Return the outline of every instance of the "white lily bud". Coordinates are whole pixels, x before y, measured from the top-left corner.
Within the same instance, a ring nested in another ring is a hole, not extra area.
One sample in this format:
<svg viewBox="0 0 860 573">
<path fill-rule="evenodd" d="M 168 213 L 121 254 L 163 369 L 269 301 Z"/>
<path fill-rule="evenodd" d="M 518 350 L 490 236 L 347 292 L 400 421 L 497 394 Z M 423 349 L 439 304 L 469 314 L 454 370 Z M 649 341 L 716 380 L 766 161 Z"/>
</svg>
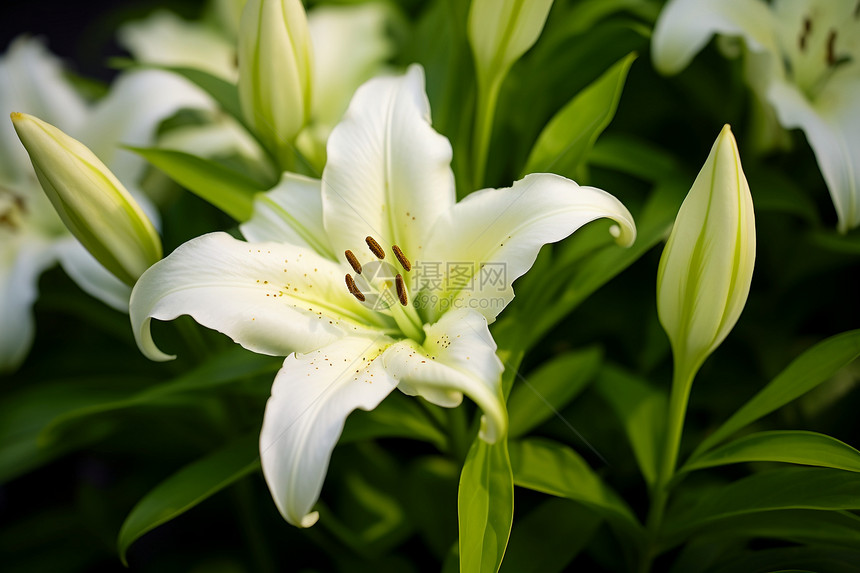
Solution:
<svg viewBox="0 0 860 573">
<path fill-rule="evenodd" d="M 103 266 L 125 283 L 132 285 L 143 272 L 162 257 L 161 241 L 153 225 L 128 191 L 90 149 L 53 126 L 33 116 L 21 113 L 12 113 L 11 118 L 18 135 L 29 155 L 41 185 L 65 225 L 72 233 Z"/>
<path fill-rule="evenodd" d="M 468 24 L 468 35 L 473 52 L 478 76 L 482 83 L 500 81 L 511 67 L 537 40 L 542 30 L 554 0 L 473 0 L 470 9 Z"/>
<path fill-rule="evenodd" d="M 238 48 L 239 78 L 238 87 L 242 111 L 247 123 L 276 156 L 282 166 L 288 164 L 295 138 L 308 121 L 311 105 L 312 49 L 306 14 L 300 0 L 249 0 L 245 6 L 240 24 Z"/>
<path fill-rule="evenodd" d="M 755 226 L 752 198 L 740 161 L 737 146 L 730 128 L 727 124 L 719 135 L 705 163 L 680 209 L 660 261 L 657 283 L 657 300 L 659 319 L 670 339 L 677 369 L 691 377 L 704 361 L 726 337 L 736 322 L 745 304 L 749 291 L 755 259 Z"/>
</svg>

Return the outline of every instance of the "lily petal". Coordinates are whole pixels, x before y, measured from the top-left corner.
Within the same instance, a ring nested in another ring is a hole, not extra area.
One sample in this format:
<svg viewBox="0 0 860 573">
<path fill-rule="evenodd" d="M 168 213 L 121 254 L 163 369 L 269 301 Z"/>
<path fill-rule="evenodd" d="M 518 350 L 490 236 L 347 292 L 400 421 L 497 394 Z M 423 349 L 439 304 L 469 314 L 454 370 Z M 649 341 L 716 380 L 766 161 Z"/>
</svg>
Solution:
<svg viewBox="0 0 860 573">
<path fill-rule="evenodd" d="M 314 53 L 312 108 L 312 121 L 332 128 L 341 117 L 349 104 L 349 98 L 361 84 L 372 77 L 379 69 L 382 63 L 393 55 L 395 48 L 393 40 L 386 35 L 386 26 L 395 18 L 392 7 L 381 2 L 372 2 L 367 4 L 336 6 L 318 6 L 308 13 L 308 25 Z"/>
<path fill-rule="evenodd" d="M 246 348 L 257 353 L 283 356 L 293 352 L 305 352 L 323 347 L 346 335 L 361 335 L 386 326 L 380 323 L 381 316 L 366 309 L 350 295 L 344 283 L 342 267 L 307 248 L 281 243 L 247 243 L 233 238 L 225 233 L 210 233 L 187 242 L 142 274 L 132 292 L 130 306 L 131 323 L 138 345 L 146 356 L 154 360 L 168 360 L 172 357 L 161 352 L 153 342 L 150 330 L 151 319 L 170 320 L 184 314 L 190 315 L 200 324 L 226 334 Z"/>
<path fill-rule="evenodd" d="M 63 269 L 82 290 L 120 312 L 127 313 L 131 288 L 126 284 L 117 278 L 96 260 L 76 238 L 69 236 L 56 245 L 59 261 Z"/>
<path fill-rule="evenodd" d="M 856 104 L 860 99 L 860 78 L 847 74 L 833 76 L 816 98 L 815 103 L 810 103 L 793 84 L 783 81 L 774 82 L 768 91 L 768 99 L 775 109 L 780 122 L 786 128 L 799 128 L 803 130 L 812 148 L 832 198 L 838 217 L 838 231 L 843 233 L 860 225 L 860 113 Z"/>
<path fill-rule="evenodd" d="M 87 114 L 87 107 L 84 101 L 65 78 L 60 61 L 49 52 L 41 41 L 20 36 L 11 43 L 6 53 L 0 60 L 0 107 L 4 112 L 4 124 L 0 129 L 0 180 L 19 181 L 28 176 L 32 171 L 27 155 L 8 119 L 8 114 L 14 111 L 35 115 L 65 131 L 75 133 L 82 126 Z"/>
<path fill-rule="evenodd" d="M 674 74 L 685 68 L 696 54 L 705 46 L 714 34 L 744 37 L 749 48 L 755 51 L 774 51 L 777 46 L 777 39 L 774 34 L 774 16 L 768 5 L 758 0 L 670 0 L 663 9 L 655 26 L 652 38 L 652 59 L 657 70 L 664 74 Z"/>
<path fill-rule="evenodd" d="M 496 355 L 496 345 L 489 331 L 486 319 L 478 312 L 468 309 L 460 309 L 447 312 L 439 322 L 425 327 L 426 338 L 422 346 L 411 340 L 405 340 L 388 348 L 383 356 L 383 361 L 387 370 L 400 380 L 399 389 L 409 395 L 420 395 L 429 401 L 445 407 L 455 407 L 461 402 L 463 393 L 467 395 L 483 410 L 486 422 L 482 425 L 481 436 L 485 441 L 494 442 L 507 431 L 507 416 L 501 392 L 500 377 L 505 367 Z"/>
<path fill-rule="evenodd" d="M 213 104 L 203 92 L 183 79 L 166 72 L 155 70 L 143 70 L 122 75 L 114 82 L 108 95 L 98 103 L 85 127 L 75 137 L 86 145 L 107 165 L 120 181 L 130 186 L 138 182 L 147 163 L 139 156 L 129 151 L 119 148 L 119 144 L 144 147 L 153 143 L 159 123 L 183 108 L 211 108 Z"/>
<path fill-rule="evenodd" d="M 635 225 L 629 212 L 614 196 L 594 187 L 582 187 L 570 180 L 554 174 L 532 174 L 504 189 L 487 189 L 470 194 L 438 221 L 423 257 L 416 262 L 412 279 L 418 291 L 428 283 L 422 275 L 428 265 L 440 261 L 456 262 L 459 268 L 455 274 L 449 268 L 439 289 L 431 288 L 417 295 L 416 300 L 428 322 L 433 322 L 448 308 L 471 308 L 477 310 L 491 323 L 514 296 L 512 283 L 532 266 L 542 245 L 563 239 L 587 223 L 606 216 L 619 224 L 613 230 L 619 243 L 626 246 L 632 244 L 636 235 Z"/>
<path fill-rule="evenodd" d="M 39 277 L 44 270 L 54 264 L 56 258 L 49 242 L 35 236 L 7 236 L 0 226 L 0 373 L 15 370 L 24 359 L 32 344 L 35 330 L 32 312 L 32 305 L 36 298 Z"/>
<path fill-rule="evenodd" d="M 270 191 L 257 194 L 254 201 L 254 210 L 252 218 L 240 226 L 243 235 L 251 242 L 273 241 L 308 247 L 325 257 L 334 259 L 333 251 L 323 225 L 323 214 L 320 181 L 285 171 L 279 184 Z"/>
<path fill-rule="evenodd" d="M 369 234 L 385 247 L 396 243 L 408 256 L 416 257 L 420 254 L 426 234 L 440 214 L 450 209 L 455 200 L 454 180 L 450 165 L 452 153 L 449 141 L 431 128 L 429 103 L 424 90 L 424 73 L 420 66 L 412 65 L 404 76 L 372 79 L 358 89 L 343 120 L 333 131 L 328 142 L 328 159 L 322 179 L 324 222 L 336 253 L 361 247 Z"/>
<path fill-rule="evenodd" d="M 120 44 L 129 51 L 138 62 L 169 66 L 187 67 L 200 69 L 235 83 L 238 76 L 235 44 L 213 29 L 198 22 L 189 22 L 166 10 L 157 10 L 146 18 L 125 24 L 119 28 L 117 36 Z"/>
<path fill-rule="evenodd" d="M 385 337 L 371 338 L 344 338 L 319 350 L 301 356 L 293 354 L 287 357 L 276 378 L 266 407 L 260 439 L 260 454 L 264 475 L 279 511 L 287 521 L 296 526 L 309 527 L 318 520 L 318 512 L 310 512 L 319 496 L 332 452 L 342 431 L 346 417 L 355 409 L 372 410 L 395 388 L 397 382 L 383 367 L 379 358 L 383 351 L 392 341 Z"/>
</svg>

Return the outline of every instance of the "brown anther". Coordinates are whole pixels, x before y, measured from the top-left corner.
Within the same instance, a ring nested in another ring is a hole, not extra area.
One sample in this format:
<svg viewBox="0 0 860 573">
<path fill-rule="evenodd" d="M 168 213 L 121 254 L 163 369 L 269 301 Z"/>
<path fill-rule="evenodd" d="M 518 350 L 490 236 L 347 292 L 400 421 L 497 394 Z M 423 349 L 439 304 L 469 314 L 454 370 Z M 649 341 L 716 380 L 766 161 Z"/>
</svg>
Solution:
<svg viewBox="0 0 860 573">
<path fill-rule="evenodd" d="M 826 59 L 828 66 L 833 66 L 837 61 L 835 53 L 836 30 L 831 30 L 828 37 Z"/>
<path fill-rule="evenodd" d="M 366 242 L 369 248 L 374 255 L 379 259 L 385 259 L 385 253 L 381 246 L 370 236 L 366 236 Z"/>
<path fill-rule="evenodd" d="M 361 274 L 362 270 L 362 266 L 361 265 L 351 250 L 345 250 L 345 256 L 350 265 L 357 274 Z"/>
<path fill-rule="evenodd" d="M 799 38 L 799 47 L 802 52 L 806 51 L 807 39 L 811 32 L 812 26 L 812 22 L 810 18 L 806 17 L 803 22 L 803 29 L 801 34 Z"/>
<path fill-rule="evenodd" d="M 397 274 L 395 279 L 398 298 L 402 306 L 407 306 L 408 302 L 408 298 L 405 283 L 401 274 Z"/>
<path fill-rule="evenodd" d="M 403 269 L 407 272 L 411 270 L 411 264 L 402 251 L 397 245 L 392 245 L 392 250 Z"/>
<path fill-rule="evenodd" d="M 357 287 L 353 278 L 350 274 L 346 274 L 345 277 L 346 284 L 349 291 L 355 298 L 362 302 L 366 300 L 365 296 L 363 295 Z"/>
</svg>

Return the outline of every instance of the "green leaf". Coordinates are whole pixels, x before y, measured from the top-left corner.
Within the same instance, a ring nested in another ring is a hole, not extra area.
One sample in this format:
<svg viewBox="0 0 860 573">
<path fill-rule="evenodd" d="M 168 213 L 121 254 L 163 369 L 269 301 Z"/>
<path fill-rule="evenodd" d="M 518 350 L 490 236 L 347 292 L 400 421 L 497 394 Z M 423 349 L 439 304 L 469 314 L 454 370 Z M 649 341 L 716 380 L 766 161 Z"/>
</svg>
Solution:
<svg viewBox="0 0 860 573">
<path fill-rule="evenodd" d="M 669 515 L 666 522 L 667 537 L 684 534 L 714 521 L 739 515 L 778 510 L 791 509 L 843 510 L 860 509 L 860 479 L 852 472 L 822 468 L 806 468 L 790 467 L 753 475 L 708 492 L 697 505 L 682 513 Z"/>
<path fill-rule="evenodd" d="M 335 537 L 339 543 L 364 558 L 378 561 L 387 555 L 413 533 L 413 526 L 403 502 L 407 495 L 403 490 L 408 484 L 397 457 L 375 442 L 367 442 L 340 449 L 329 470 L 326 485 L 327 490 L 338 492 L 335 505 L 329 506 L 324 502 L 318 502 L 320 526 Z"/>
<path fill-rule="evenodd" d="M 608 486 L 602 481 L 578 454 L 568 447 L 546 439 L 538 438 L 531 438 L 510 443 L 510 453 L 515 485 L 573 500 L 593 509 L 608 519 L 623 526 L 626 530 L 641 533 L 641 527 L 632 512 L 622 499 Z"/>
<path fill-rule="evenodd" d="M 456 505 L 443 500 L 456 500 L 461 469 L 458 463 L 447 457 L 437 456 L 427 456 L 416 459 L 410 466 L 406 479 L 406 496 L 405 501 L 410 519 L 415 525 L 424 543 L 441 562 L 451 550 L 452 540 L 457 538 L 458 518 Z"/>
<path fill-rule="evenodd" d="M 547 500 L 514 525 L 505 559 L 501 568 L 501 573 L 551 573 L 563 571 L 568 564 L 586 547 L 602 521 L 596 513 L 570 500 L 558 498 L 552 498 Z"/>
<path fill-rule="evenodd" d="M 552 172 L 573 177 L 588 152 L 600 134 L 608 125 L 614 116 L 630 66 L 636 58 L 636 54 L 631 53 L 614 65 L 600 77 L 574 97 L 562 110 L 558 112 L 540 134 L 528 158 L 523 174 L 539 172 Z"/>
<path fill-rule="evenodd" d="M 828 230 L 817 230 L 812 232 L 810 238 L 812 243 L 821 247 L 837 253 L 841 253 L 855 256 L 860 255 L 860 235 L 856 234 L 842 234 Z"/>
<path fill-rule="evenodd" d="M 678 172 L 679 168 L 677 160 L 666 151 L 661 149 L 652 142 L 642 140 L 626 135 L 619 135 L 607 134 L 598 139 L 587 155 L 586 162 L 590 165 L 615 170 L 648 181 L 655 182 L 663 180 Z"/>
<path fill-rule="evenodd" d="M 710 467 L 745 462 L 781 462 L 832 468 L 855 472 L 860 472 L 860 453 L 854 448 L 830 436 L 814 432 L 804 431 L 766 431 L 745 436 L 690 460 L 678 473 Z"/>
<path fill-rule="evenodd" d="M 418 400 L 397 392 L 390 395 L 371 411 L 357 410 L 348 416 L 339 444 L 382 437 L 397 437 L 421 440 L 433 443 L 439 450 L 446 450 L 448 439 L 438 426 L 434 424 L 424 409 L 419 405 Z"/>
<path fill-rule="evenodd" d="M 745 573 L 809 573 L 813 572 L 842 573 L 857 573 L 860 560 L 860 550 L 854 549 L 835 549 L 831 547 L 811 546 L 813 547 L 787 547 L 747 552 L 727 561 L 719 567 L 710 569 L 713 573 L 735 573 L 741 571 Z"/>
<path fill-rule="evenodd" d="M 118 552 L 123 563 L 127 566 L 126 553 L 132 543 L 150 530 L 184 513 L 209 497 L 259 468 L 258 436 L 254 434 L 238 439 L 223 449 L 190 464 L 168 478 L 153 489 L 138 502 L 124 521 L 118 537 Z"/>
<path fill-rule="evenodd" d="M 260 183 L 239 172 L 226 167 L 214 161 L 198 157 L 181 151 L 152 148 L 142 148 L 128 147 L 137 153 L 176 182 L 223 211 L 239 222 L 247 221 L 252 216 L 254 195 L 266 189 Z"/>
<path fill-rule="evenodd" d="M 585 33 L 603 19 L 620 11 L 628 11 L 645 19 L 650 23 L 654 22 L 659 12 L 659 7 L 653 3 L 646 0 L 582 0 L 571 7 L 567 20 L 571 23 L 568 29 L 571 34 Z"/>
<path fill-rule="evenodd" d="M 555 414 L 583 390 L 591 381 L 599 369 L 603 352 L 595 346 L 581 351 L 565 353 L 548 361 L 526 378 L 521 378 L 520 383 L 515 385 L 508 400 L 509 426 L 509 437 L 514 438 L 523 435 Z"/>
<path fill-rule="evenodd" d="M 61 455 L 106 436 L 112 430 L 110 425 L 91 424 L 67 439 L 46 445 L 39 439 L 42 431 L 52 420 L 69 412 L 96 404 L 120 399 L 129 391 L 115 379 L 99 381 L 70 379 L 49 383 L 35 383 L 15 393 L 6 393 L 0 401 L 0 483 L 4 483 L 52 460 Z M 131 381 L 124 380 L 125 385 Z"/>
<path fill-rule="evenodd" d="M 461 475 L 458 494 L 460 571 L 466 573 L 495 573 L 500 567 L 507 545 L 513 519 L 513 480 L 507 438 L 503 435 L 496 444 L 488 444 L 479 438 L 475 439 L 467 455 Z"/>
<path fill-rule="evenodd" d="M 796 509 L 794 510 L 780 510 L 740 515 L 719 520 L 700 529 L 696 533 L 697 538 L 707 537 L 732 538 L 767 538 L 806 544 L 824 543 L 830 545 L 855 548 L 860 546 L 860 517 L 849 512 Z M 682 542 L 683 538 L 678 537 L 663 545 L 663 550 L 668 550 L 674 545 Z"/>
<path fill-rule="evenodd" d="M 692 457 L 692 459 L 711 448 L 745 426 L 774 411 L 830 379 L 836 372 L 860 356 L 860 330 L 854 330 L 831 337 L 817 344 L 795 359 L 792 363 L 734 414 L 719 428 L 699 445 Z"/>
<path fill-rule="evenodd" d="M 651 486 L 655 483 L 663 440 L 663 435 L 668 406 L 668 400 L 665 393 L 654 388 L 645 381 L 611 365 L 606 365 L 601 371 L 595 384 L 595 388 L 608 403 L 622 423 L 642 474 L 647 484 Z"/>
<path fill-rule="evenodd" d="M 91 417 L 155 403 L 178 396 L 183 393 L 203 390 L 208 391 L 223 385 L 271 373 L 274 380 L 274 373 L 280 369 L 283 359 L 255 354 L 240 347 L 236 346 L 219 354 L 192 371 L 168 382 L 156 385 L 123 398 L 91 403 L 84 407 L 76 408 L 58 415 L 42 429 L 39 439 L 41 445 L 48 446 L 57 441 L 67 425 L 85 420 L 89 423 Z"/>
</svg>

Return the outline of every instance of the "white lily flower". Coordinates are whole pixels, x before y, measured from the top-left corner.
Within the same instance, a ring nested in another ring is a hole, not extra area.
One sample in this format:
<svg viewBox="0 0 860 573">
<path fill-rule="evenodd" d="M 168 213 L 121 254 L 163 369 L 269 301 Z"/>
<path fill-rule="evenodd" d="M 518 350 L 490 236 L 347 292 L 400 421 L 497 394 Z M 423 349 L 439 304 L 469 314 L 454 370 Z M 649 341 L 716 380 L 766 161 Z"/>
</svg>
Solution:
<svg viewBox="0 0 860 573">
<path fill-rule="evenodd" d="M 307 528 L 319 517 L 312 509 L 320 493 L 328 463 L 348 413 L 357 408 L 370 410 L 395 388 L 446 407 L 457 406 L 465 393 L 483 409 L 482 438 L 492 442 L 506 433 L 507 418 L 500 388 L 501 365 L 488 326 L 514 295 L 510 283 L 530 269 L 542 244 L 560 240 L 591 220 L 606 216 L 618 222 L 617 239 L 624 245 L 632 243 L 636 231 L 630 214 L 614 196 L 551 174 L 530 175 L 506 189 L 486 189 L 456 203 L 450 143 L 431 128 L 422 68 L 413 65 L 405 76 L 373 79 L 358 89 L 343 120 L 328 140 L 328 160 L 321 181 L 287 174 L 281 184 L 258 201 L 254 217 L 240 228 L 249 243 L 218 232 L 191 240 L 145 272 L 131 294 L 131 323 L 140 348 L 151 360 L 171 359 L 157 348 L 150 334 L 151 319 L 171 320 L 185 313 L 257 353 L 288 356 L 275 380 L 263 422 L 260 445 L 263 470 L 276 504 L 287 522 Z"/>
<path fill-rule="evenodd" d="M 151 141 L 158 123 L 181 107 L 199 105 L 202 96 L 189 90 L 171 76 L 160 72 L 146 72 L 124 75 L 115 82 L 109 94 L 95 105 L 88 104 L 63 76 L 62 65 L 38 40 L 20 38 L 12 42 L 6 54 L 0 57 L 0 109 L 6 114 L 17 111 L 36 115 L 85 143 L 129 189 L 152 220 L 157 214 L 144 195 L 134 188 L 144 172 L 145 162 L 131 153 L 117 148 L 118 144 L 145 145 Z M 130 288 L 99 264 L 63 225 L 41 188 L 26 151 L 19 141 L 11 122 L 5 120 L 0 126 L 0 371 L 13 369 L 23 360 L 32 342 L 34 330 L 31 308 L 36 296 L 39 275 L 58 261 L 70 277 L 86 292 L 118 310 L 127 311 Z"/>
<path fill-rule="evenodd" d="M 839 232 L 845 232 L 860 225 L 860 121 L 860 11 L 856 0 L 775 0 L 769 5 L 759 0 L 672 0 L 666 5 L 655 28 L 651 49 L 655 65 L 662 73 L 675 73 L 683 69 L 714 34 L 743 37 L 748 49 L 746 65 L 748 80 L 758 96 L 772 107 L 780 124 L 786 128 L 799 128 L 803 130 L 814 152 L 837 212 Z"/>
</svg>

